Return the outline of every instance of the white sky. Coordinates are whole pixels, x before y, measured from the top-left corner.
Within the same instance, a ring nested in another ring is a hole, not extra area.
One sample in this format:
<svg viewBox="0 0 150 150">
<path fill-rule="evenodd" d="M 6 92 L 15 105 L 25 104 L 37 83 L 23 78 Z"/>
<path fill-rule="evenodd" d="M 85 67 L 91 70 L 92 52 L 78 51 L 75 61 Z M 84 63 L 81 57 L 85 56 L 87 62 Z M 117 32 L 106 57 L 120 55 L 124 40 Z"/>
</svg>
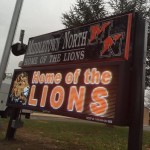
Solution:
<svg viewBox="0 0 150 150">
<path fill-rule="evenodd" d="M 24 0 L 20 17 L 14 40 L 14 43 L 19 41 L 20 30 L 23 29 L 25 30 L 25 34 L 24 43 L 27 44 L 29 38 L 32 37 L 43 34 L 59 30 L 64 28 L 61 21 L 62 13 L 66 12 L 70 9 L 71 5 L 75 3 L 76 0 Z M 4 48 L 9 28 L 14 9 L 16 2 L 16 0 L 0 0 L 0 60 L 1 62 L 2 55 Z M 24 56 L 15 56 L 11 53 L 6 73 L 12 73 L 14 69 L 18 68 L 18 65 L 19 61 L 23 60 Z"/>
<path fill-rule="evenodd" d="M 24 43 L 27 44 L 30 37 L 32 37 L 43 34 L 63 29 L 64 27 L 61 21 L 62 13 L 67 12 L 73 4 L 75 4 L 76 0 L 24 0 L 24 1 L 17 28 L 16 33 L 14 40 L 14 43 L 19 41 L 19 38 L 20 30 L 23 29 L 25 30 L 25 36 Z M 10 24 L 14 9 L 16 2 L 16 0 L 0 0 L 0 61 L 2 60 L 1 59 L 5 44 Z M 8 73 L 12 73 L 15 68 L 18 68 L 18 63 L 23 60 L 24 56 L 18 56 L 18 57 L 11 54 L 6 72 Z M 107 6 L 107 10 L 111 8 Z M 105 0 L 105 2 L 107 1 L 109 0 Z"/>
</svg>

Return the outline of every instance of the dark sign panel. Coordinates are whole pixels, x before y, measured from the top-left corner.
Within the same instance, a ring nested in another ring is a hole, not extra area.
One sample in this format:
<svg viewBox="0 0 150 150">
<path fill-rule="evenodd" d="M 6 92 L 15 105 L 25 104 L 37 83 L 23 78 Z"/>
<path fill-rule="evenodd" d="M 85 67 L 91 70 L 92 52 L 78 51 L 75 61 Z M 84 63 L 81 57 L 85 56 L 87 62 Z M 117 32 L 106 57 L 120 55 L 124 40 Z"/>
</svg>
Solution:
<svg viewBox="0 0 150 150">
<path fill-rule="evenodd" d="M 129 105 L 128 99 L 129 99 L 130 64 L 129 53 L 131 54 L 132 47 L 130 46 L 131 36 L 131 24 L 133 24 L 133 13 L 128 13 L 126 14 L 109 18 L 80 27 L 58 31 L 35 37 L 29 39 L 28 48 L 24 58 L 23 67 L 24 69 L 15 70 L 9 95 L 7 105 L 13 107 L 18 107 L 22 109 L 27 109 L 43 111 L 48 111 L 53 114 L 57 114 L 72 117 L 93 121 L 118 125 L 129 125 L 128 119 L 129 117 L 128 109 Z"/>
<path fill-rule="evenodd" d="M 57 66 L 57 68 L 54 66 L 42 68 L 23 69 L 15 70 L 13 81 L 11 86 L 7 105 L 10 106 L 17 107 L 34 110 L 39 110 L 41 111 L 46 110 L 53 114 L 58 114 L 93 121 L 112 124 L 118 124 L 122 125 L 127 124 L 127 107 L 127 101 L 125 101 L 128 92 L 126 92 L 125 86 L 128 82 L 128 75 L 126 68 L 127 64 L 121 61 L 111 63 L 101 63 L 103 62 L 88 64 L 82 64 L 79 66 L 75 65 L 63 66 Z"/>
<path fill-rule="evenodd" d="M 56 32 L 50 33 L 35 37 L 29 39 L 28 48 L 24 59 L 23 66 L 26 67 L 37 66 L 57 64 L 75 63 L 84 62 L 94 61 L 115 60 L 117 59 L 128 60 L 129 55 L 130 39 L 131 28 L 132 20 L 132 13 L 124 15 L 102 20 L 83 26 L 75 28 L 63 30 Z"/>
</svg>

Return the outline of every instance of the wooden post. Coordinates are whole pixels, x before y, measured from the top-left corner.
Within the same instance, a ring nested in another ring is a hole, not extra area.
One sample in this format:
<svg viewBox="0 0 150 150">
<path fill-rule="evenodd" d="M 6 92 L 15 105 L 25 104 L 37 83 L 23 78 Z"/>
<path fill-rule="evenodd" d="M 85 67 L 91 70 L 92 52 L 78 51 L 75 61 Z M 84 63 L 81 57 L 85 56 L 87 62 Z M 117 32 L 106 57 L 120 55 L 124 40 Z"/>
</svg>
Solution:
<svg viewBox="0 0 150 150">
<path fill-rule="evenodd" d="M 129 127 L 128 147 L 128 150 L 142 150 L 142 146 L 143 128 L 143 117 L 144 103 L 144 99 L 145 79 L 145 59 L 146 55 L 147 41 L 148 25 L 146 21 L 147 20 L 141 19 L 141 18 L 139 14 L 134 14 L 136 15 L 135 26 L 134 44 L 133 51 L 132 56 L 133 54 L 132 71 L 131 87 L 130 98 L 130 111 L 129 116 L 130 114 Z"/>
</svg>

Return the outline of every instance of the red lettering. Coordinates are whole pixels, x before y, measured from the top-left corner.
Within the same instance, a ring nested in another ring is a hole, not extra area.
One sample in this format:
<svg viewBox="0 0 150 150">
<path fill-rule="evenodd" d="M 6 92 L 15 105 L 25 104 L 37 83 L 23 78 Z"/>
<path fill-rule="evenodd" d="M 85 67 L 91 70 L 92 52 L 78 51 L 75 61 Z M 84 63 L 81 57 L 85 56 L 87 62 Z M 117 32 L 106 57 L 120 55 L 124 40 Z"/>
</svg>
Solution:
<svg viewBox="0 0 150 150">
<path fill-rule="evenodd" d="M 100 34 L 105 31 L 105 29 L 112 23 L 109 22 L 105 22 L 107 23 L 102 24 L 101 28 L 99 25 L 94 25 L 90 27 L 91 34 L 90 39 L 90 44 L 95 38 L 96 40 L 96 37 Z"/>
<path fill-rule="evenodd" d="M 122 34 L 118 34 L 117 32 L 117 34 L 109 36 L 104 40 L 103 44 L 103 48 L 101 52 L 101 56 L 102 55 L 108 50 L 113 46 L 111 45 L 114 45 L 116 41 L 118 41 L 122 36 Z"/>
</svg>

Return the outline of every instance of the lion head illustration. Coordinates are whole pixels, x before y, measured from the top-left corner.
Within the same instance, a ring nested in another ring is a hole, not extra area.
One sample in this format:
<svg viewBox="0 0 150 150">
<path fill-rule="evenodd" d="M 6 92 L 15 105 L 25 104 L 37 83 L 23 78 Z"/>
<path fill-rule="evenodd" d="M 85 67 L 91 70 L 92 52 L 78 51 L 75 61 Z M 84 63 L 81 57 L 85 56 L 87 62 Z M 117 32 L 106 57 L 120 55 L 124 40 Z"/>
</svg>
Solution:
<svg viewBox="0 0 150 150">
<path fill-rule="evenodd" d="M 16 78 L 13 84 L 13 87 L 11 93 L 13 97 L 14 100 L 18 102 L 18 101 L 22 103 L 22 104 L 26 104 L 27 100 L 28 92 L 29 94 L 29 89 L 28 76 L 26 72 L 23 72 L 19 74 Z"/>
</svg>

